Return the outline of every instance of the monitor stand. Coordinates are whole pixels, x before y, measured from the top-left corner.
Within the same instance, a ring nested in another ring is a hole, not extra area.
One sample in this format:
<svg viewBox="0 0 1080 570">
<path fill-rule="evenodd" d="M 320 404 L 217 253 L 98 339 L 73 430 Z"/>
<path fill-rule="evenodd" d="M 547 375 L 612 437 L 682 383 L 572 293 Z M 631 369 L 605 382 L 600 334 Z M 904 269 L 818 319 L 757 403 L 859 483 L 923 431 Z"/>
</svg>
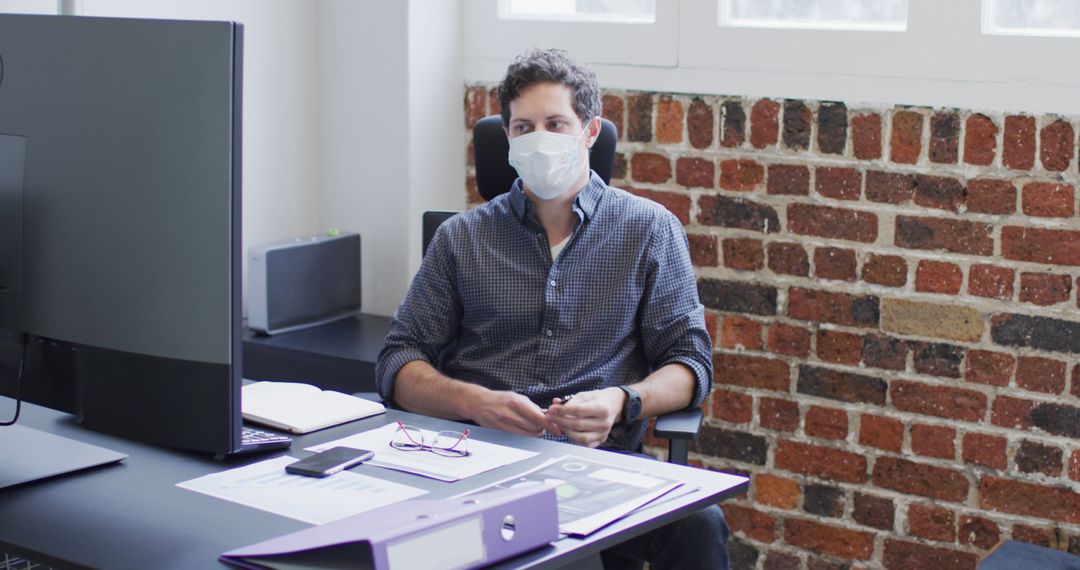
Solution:
<svg viewBox="0 0 1080 570">
<path fill-rule="evenodd" d="M 0 489 L 46 478 L 122 461 L 127 455 L 107 449 L 20 425 L 0 427 Z"/>
</svg>

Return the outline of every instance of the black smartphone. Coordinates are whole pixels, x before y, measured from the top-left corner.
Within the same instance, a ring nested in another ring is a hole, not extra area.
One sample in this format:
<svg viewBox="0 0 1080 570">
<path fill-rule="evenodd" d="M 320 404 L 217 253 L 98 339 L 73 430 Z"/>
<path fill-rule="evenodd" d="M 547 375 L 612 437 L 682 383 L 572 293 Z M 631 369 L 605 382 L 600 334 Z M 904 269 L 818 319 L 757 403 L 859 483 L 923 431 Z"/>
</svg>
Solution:
<svg viewBox="0 0 1080 570">
<path fill-rule="evenodd" d="M 368 460 L 374 455 L 374 451 L 339 446 L 332 448 L 297 461 L 286 466 L 285 469 L 288 473 L 314 477 L 325 477 L 333 474 Z"/>
</svg>

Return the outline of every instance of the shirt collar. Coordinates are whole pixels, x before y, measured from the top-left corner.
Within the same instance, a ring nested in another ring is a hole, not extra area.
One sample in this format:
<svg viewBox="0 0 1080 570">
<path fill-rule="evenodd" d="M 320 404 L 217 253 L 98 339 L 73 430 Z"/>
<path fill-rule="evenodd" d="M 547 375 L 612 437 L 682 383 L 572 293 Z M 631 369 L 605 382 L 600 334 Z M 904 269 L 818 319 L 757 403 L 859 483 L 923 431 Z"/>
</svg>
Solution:
<svg viewBox="0 0 1080 570">
<path fill-rule="evenodd" d="M 580 213 L 584 220 L 590 220 L 595 214 L 607 185 L 595 171 L 590 171 L 590 176 L 585 185 L 575 198 L 573 206 L 574 210 Z M 517 178 L 514 182 L 510 191 L 509 201 L 514 212 L 518 219 L 524 222 L 531 214 L 532 206 L 523 191 L 521 179 Z"/>
</svg>

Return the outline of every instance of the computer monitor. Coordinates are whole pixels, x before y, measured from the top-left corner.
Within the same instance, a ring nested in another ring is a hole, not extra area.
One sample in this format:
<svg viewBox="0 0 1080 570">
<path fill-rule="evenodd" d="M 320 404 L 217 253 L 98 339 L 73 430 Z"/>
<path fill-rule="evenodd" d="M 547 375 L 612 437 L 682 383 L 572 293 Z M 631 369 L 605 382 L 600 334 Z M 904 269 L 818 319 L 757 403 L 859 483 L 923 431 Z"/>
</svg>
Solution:
<svg viewBox="0 0 1080 570">
<path fill-rule="evenodd" d="M 73 414 L 85 427 L 167 446 L 226 454 L 241 448 L 241 107 L 243 27 L 236 23 L 18 15 L 0 15 L 0 393 L 13 398 L 23 336 L 31 339 L 20 396 L 29 401 Z"/>
</svg>

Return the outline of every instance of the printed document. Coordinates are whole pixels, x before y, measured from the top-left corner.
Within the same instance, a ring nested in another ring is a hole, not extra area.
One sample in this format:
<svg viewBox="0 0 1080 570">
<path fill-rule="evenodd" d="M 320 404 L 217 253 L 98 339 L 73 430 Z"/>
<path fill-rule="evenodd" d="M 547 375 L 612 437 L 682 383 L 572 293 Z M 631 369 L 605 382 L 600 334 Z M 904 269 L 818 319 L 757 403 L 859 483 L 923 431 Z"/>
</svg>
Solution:
<svg viewBox="0 0 1080 570">
<path fill-rule="evenodd" d="M 452 482 L 532 457 L 538 453 L 485 442 L 469 437 L 467 443 L 470 455 L 462 457 L 450 457 L 423 450 L 400 450 L 389 445 L 398 427 L 395 422 L 376 429 L 361 433 L 305 449 L 318 452 L 337 446 L 374 450 L 376 455 L 364 464 L 407 472 L 447 482 Z M 434 438 L 435 431 L 421 430 L 426 441 Z"/>
<path fill-rule="evenodd" d="M 318 478 L 289 474 L 283 469 L 298 458 L 283 456 L 208 475 L 176 484 L 182 488 L 313 524 L 321 524 L 426 494 L 425 490 L 387 481 L 346 470 L 324 478 Z"/>
</svg>

